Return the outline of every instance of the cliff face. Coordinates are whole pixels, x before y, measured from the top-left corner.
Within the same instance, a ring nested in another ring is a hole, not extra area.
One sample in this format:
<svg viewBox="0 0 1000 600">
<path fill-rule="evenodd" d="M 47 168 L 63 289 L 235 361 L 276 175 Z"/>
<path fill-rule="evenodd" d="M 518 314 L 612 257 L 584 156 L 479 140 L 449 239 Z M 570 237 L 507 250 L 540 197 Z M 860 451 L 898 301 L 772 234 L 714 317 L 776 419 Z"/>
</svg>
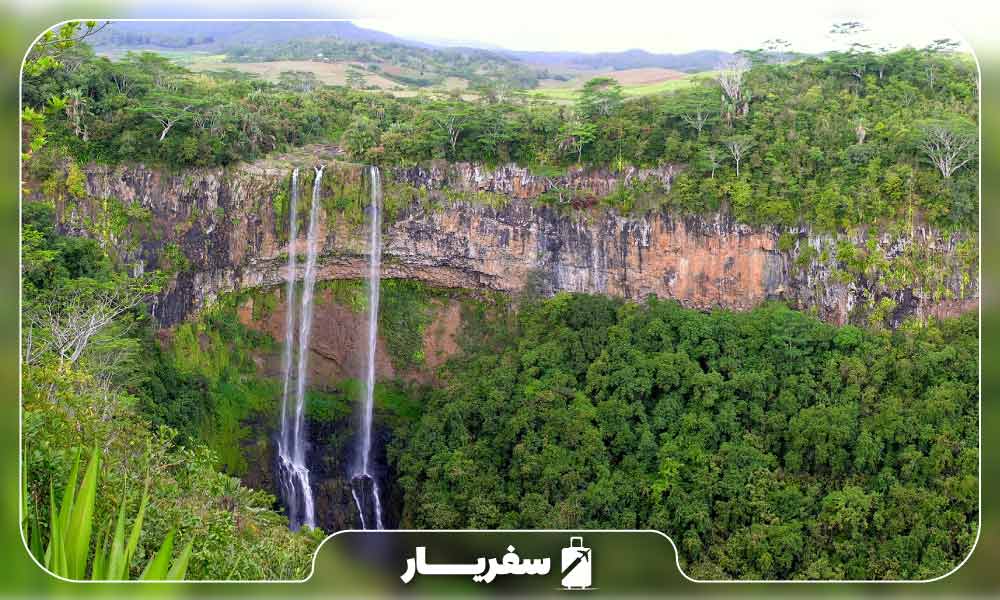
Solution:
<svg viewBox="0 0 1000 600">
<path fill-rule="evenodd" d="M 622 178 L 608 172 L 576 171 L 561 177 L 539 177 L 513 165 L 493 170 L 469 164 L 394 170 L 384 174 L 385 206 L 383 277 L 415 278 L 442 287 L 481 288 L 517 293 L 530 286 L 540 292 L 574 291 L 609 294 L 639 301 L 650 294 L 676 299 L 688 307 L 748 309 L 768 299 L 781 299 L 835 323 L 880 319 L 893 326 L 907 316 L 952 315 L 975 307 L 978 297 L 973 240 L 917 226 L 892 233 L 859 232 L 839 237 L 815 235 L 810 231 L 747 226 L 722 214 L 687 218 L 655 211 L 639 216 L 622 216 L 593 204 L 622 185 L 642 180 L 666 194 L 677 168 L 628 171 Z M 164 326 L 176 324 L 221 293 L 245 288 L 280 285 L 287 275 L 287 203 L 290 168 L 246 165 L 231 169 L 206 169 L 170 174 L 141 167 L 91 168 L 86 171 L 86 198 L 58 202 L 58 218 L 63 229 L 100 237 L 132 269 L 168 268 L 177 275 L 153 304 L 154 317 Z M 367 203 L 367 170 L 357 166 L 336 164 L 328 166 L 322 185 L 320 280 L 364 277 L 366 242 L 359 208 Z M 308 206 L 311 167 L 304 167 L 300 207 Z M 137 215 L 115 226 L 102 226 L 113 212 Z M 304 254 L 305 239 L 292 240 Z"/>
</svg>

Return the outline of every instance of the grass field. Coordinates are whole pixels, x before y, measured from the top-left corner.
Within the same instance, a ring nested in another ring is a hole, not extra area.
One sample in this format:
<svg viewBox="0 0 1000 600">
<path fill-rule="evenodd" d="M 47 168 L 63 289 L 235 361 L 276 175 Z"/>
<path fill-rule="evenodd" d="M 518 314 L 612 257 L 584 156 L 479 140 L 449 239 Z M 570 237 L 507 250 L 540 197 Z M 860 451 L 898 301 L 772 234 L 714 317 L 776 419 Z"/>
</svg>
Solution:
<svg viewBox="0 0 1000 600">
<path fill-rule="evenodd" d="M 588 72 L 569 81 L 560 81 L 548 80 L 543 82 L 540 88 L 529 92 L 531 96 L 560 103 L 573 103 L 577 98 L 580 90 L 587 81 L 594 77 L 610 77 L 616 80 L 622 85 L 623 93 L 626 97 L 632 97 L 669 92 L 696 84 L 701 80 L 712 77 L 715 73 L 707 72 L 688 74 L 666 69 L 631 69 L 619 71 L 600 71 Z"/>
<path fill-rule="evenodd" d="M 299 61 L 237 62 L 223 62 L 212 57 L 194 59 L 186 66 L 193 71 L 212 71 L 231 68 L 243 72 L 250 73 L 269 81 L 277 81 L 281 73 L 287 71 L 301 71 L 314 73 L 319 82 L 330 85 L 347 85 L 347 72 L 354 66 L 355 70 L 363 72 L 365 77 L 365 85 L 387 90 L 403 86 L 378 74 L 365 71 L 363 66 L 359 64 L 340 62 Z"/>
<path fill-rule="evenodd" d="M 121 60 L 126 54 L 131 53 L 153 52 L 179 65 L 189 68 L 194 64 L 207 65 L 213 64 L 220 69 L 226 56 L 225 54 L 214 54 L 206 52 L 190 51 L 177 51 L 165 50 L 158 48 L 142 49 L 144 48 L 130 48 L 127 50 L 103 50 L 98 53 L 112 60 Z"/>
</svg>

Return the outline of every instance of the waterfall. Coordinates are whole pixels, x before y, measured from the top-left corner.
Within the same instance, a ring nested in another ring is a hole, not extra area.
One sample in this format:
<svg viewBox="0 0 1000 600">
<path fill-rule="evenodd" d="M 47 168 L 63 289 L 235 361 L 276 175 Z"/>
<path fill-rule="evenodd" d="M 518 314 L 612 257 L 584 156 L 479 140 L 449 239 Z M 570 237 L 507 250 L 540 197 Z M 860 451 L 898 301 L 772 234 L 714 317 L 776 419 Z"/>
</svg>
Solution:
<svg viewBox="0 0 1000 600">
<path fill-rule="evenodd" d="M 369 245 L 369 259 L 367 279 L 368 297 L 367 347 L 363 403 L 360 419 L 361 430 L 357 440 L 356 463 L 352 477 L 352 494 L 360 514 L 363 530 L 373 524 L 375 529 L 383 529 L 380 495 L 377 480 L 371 472 L 370 458 L 375 378 L 375 362 L 380 285 L 381 257 L 381 224 L 380 219 L 381 179 L 378 167 L 370 166 Z"/>
<path fill-rule="evenodd" d="M 279 443 L 279 484 L 288 512 L 290 529 L 296 530 L 302 526 L 315 528 L 314 506 L 305 454 L 306 435 L 305 428 L 305 397 L 308 375 L 308 351 L 311 326 L 318 246 L 318 225 L 317 218 L 320 188 L 323 170 L 321 165 L 315 169 L 316 174 L 313 186 L 307 235 L 306 264 L 298 322 L 299 326 L 296 352 L 295 326 L 297 262 L 296 257 L 298 186 L 298 169 L 293 170 L 290 207 L 288 275 L 285 324 L 286 332 L 282 366 L 283 370 L 282 419 Z M 289 406 L 293 379 L 294 383 L 294 407 Z M 297 358 L 294 372 L 292 366 Z"/>
<path fill-rule="evenodd" d="M 300 171 L 296 168 L 292 172 L 289 209 L 288 277 L 286 291 L 285 340 L 282 367 L 283 387 L 281 411 L 281 430 L 278 444 L 279 464 L 279 484 L 282 497 L 287 507 L 290 524 L 294 527 L 299 520 L 297 490 L 293 476 L 292 459 L 290 455 L 292 422 L 289 406 L 289 395 L 292 385 L 292 368 L 294 349 L 296 258 L 295 242 L 297 233 L 298 176 Z"/>
</svg>

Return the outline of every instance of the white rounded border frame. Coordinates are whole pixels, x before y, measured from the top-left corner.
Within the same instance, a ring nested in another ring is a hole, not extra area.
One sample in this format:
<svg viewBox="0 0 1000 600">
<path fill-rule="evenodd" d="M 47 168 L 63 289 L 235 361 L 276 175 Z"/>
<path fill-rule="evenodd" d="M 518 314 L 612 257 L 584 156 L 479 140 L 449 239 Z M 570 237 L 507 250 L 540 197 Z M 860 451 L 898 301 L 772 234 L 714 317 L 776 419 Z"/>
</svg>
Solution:
<svg viewBox="0 0 1000 600">
<path fill-rule="evenodd" d="M 308 582 L 314 573 L 317 556 L 329 540 L 343 533 L 367 531 L 351 529 L 340 530 L 324 538 L 313 553 L 309 574 L 301 580 L 189 580 L 166 582 L 127 580 L 79 580 L 62 577 L 47 569 L 31 552 L 22 527 L 24 499 L 23 430 L 23 355 L 22 351 L 23 325 L 22 303 L 23 295 L 23 270 L 21 245 L 23 241 L 23 157 L 24 143 L 21 133 L 23 129 L 22 110 L 24 66 L 32 49 L 45 33 L 68 23 L 92 21 L 125 22 L 351 22 L 359 19 L 336 18 L 125 18 L 69 18 L 51 25 L 38 34 L 27 48 L 21 62 L 18 83 L 18 288 L 18 500 L 18 516 L 17 529 L 25 551 L 38 568 L 56 580 L 69 583 L 106 585 L 111 584 L 167 585 L 215 584 L 283 584 Z M 978 504 L 976 537 L 966 557 L 948 572 L 932 578 L 917 580 L 857 580 L 851 579 L 831 580 L 757 580 L 737 579 L 703 580 L 690 577 L 681 567 L 677 547 L 671 537 L 661 531 L 652 529 L 440 529 L 433 530 L 407 529 L 379 530 L 386 533 L 413 533 L 430 532 L 453 533 L 533 533 L 610 533 L 654 533 L 668 540 L 674 551 L 676 568 L 688 582 L 703 584 L 754 584 L 769 583 L 792 584 L 879 584 L 932 583 L 951 576 L 965 565 L 974 553 L 981 538 L 982 528 L 982 230 L 982 73 L 980 60 L 972 45 L 961 35 L 962 42 L 974 59 L 977 73 L 976 87 L 978 111 L 977 116 L 978 246 L 978 379 Z"/>
</svg>

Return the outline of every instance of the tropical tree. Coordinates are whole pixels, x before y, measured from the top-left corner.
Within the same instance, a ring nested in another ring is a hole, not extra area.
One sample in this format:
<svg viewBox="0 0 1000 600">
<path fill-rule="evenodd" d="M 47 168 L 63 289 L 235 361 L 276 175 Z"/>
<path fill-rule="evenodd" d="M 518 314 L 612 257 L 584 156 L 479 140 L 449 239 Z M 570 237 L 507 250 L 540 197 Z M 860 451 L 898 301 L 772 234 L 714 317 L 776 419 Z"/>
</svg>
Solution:
<svg viewBox="0 0 1000 600">
<path fill-rule="evenodd" d="M 578 119 L 574 119 L 563 124 L 559 132 L 559 146 L 562 151 L 572 151 L 576 153 L 576 159 L 577 163 L 582 163 L 582 157 L 583 149 L 595 139 L 596 133 L 596 125 Z"/>
<path fill-rule="evenodd" d="M 623 93 L 621 85 L 614 79 L 609 77 L 599 77 L 588 80 L 581 89 L 576 105 L 578 113 L 585 119 L 591 120 L 602 117 L 608 117 L 621 107 L 623 100 Z"/>
</svg>

